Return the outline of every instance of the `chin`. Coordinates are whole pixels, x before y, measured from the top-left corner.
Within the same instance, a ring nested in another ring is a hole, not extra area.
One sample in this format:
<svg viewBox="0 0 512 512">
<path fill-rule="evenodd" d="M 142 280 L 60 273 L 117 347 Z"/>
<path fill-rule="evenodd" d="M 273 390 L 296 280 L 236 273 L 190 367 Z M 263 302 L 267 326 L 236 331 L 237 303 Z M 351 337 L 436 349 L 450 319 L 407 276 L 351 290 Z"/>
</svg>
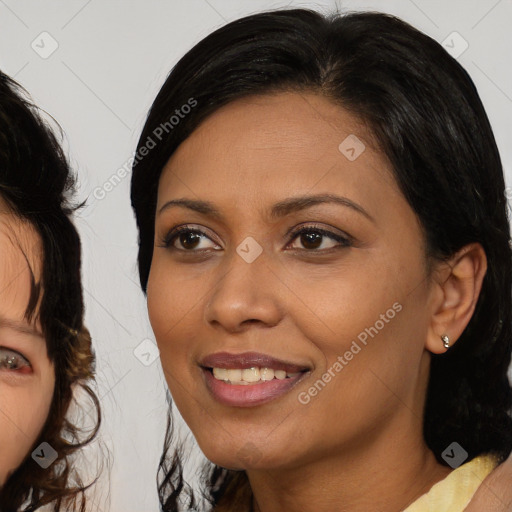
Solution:
<svg viewBox="0 0 512 512">
<path fill-rule="evenodd" d="M 232 440 L 230 444 L 221 446 L 217 444 L 213 447 L 209 442 L 207 446 L 199 446 L 208 460 L 221 467 L 232 470 L 261 470 L 274 468 L 288 462 L 284 460 L 284 455 L 281 451 L 273 449 L 273 446 L 268 443 L 254 442 L 247 440 Z"/>
</svg>

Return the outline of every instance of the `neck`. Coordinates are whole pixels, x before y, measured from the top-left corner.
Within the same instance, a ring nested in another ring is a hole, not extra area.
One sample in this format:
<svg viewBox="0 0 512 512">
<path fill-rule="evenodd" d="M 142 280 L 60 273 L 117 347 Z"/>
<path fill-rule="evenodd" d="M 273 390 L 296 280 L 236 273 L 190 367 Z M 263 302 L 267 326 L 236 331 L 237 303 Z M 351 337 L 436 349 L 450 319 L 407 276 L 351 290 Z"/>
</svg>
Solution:
<svg viewBox="0 0 512 512">
<path fill-rule="evenodd" d="M 314 461 L 292 469 L 256 470 L 247 472 L 254 497 L 253 512 L 276 512 L 284 510 L 300 510 L 304 512 L 367 512 L 371 511 L 394 512 L 405 508 L 451 472 L 450 468 L 439 464 L 432 453 L 425 444 L 421 435 L 416 438 L 403 436 L 403 419 L 395 423 L 402 427 L 393 429 L 393 425 L 374 442 L 362 448 L 340 450 L 330 456 L 323 456 Z M 412 418 L 410 411 L 404 413 Z M 422 429 L 416 429 L 420 434 Z M 410 421 L 419 421 L 415 418 Z"/>
</svg>

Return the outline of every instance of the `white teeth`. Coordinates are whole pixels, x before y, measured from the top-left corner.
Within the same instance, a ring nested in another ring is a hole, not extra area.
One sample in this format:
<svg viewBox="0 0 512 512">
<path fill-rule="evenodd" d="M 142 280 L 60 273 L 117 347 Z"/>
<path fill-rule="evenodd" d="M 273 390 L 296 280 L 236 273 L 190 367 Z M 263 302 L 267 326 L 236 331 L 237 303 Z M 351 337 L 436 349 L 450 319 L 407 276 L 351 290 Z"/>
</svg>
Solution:
<svg viewBox="0 0 512 512">
<path fill-rule="evenodd" d="M 300 372 L 292 373 L 288 373 L 283 370 L 275 370 L 271 368 L 263 367 L 264 368 L 254 367 L 250 367 L 252 368 L 240 369 L 213 368 L 213 374 L 216 379 L 232 383 L 233 384 L 245 384 L 254 383 L 262 381 L 270 381 L 274 379 L 283 380 L 286 378 L 293 378 L 300 374 Z"/>
<path fill-rule="evenodd" d="M 227 379 L 232 382 L 237 382 L 242 380 L 242 370 L 240 369 L 228 369 L 227 372 Z"/>
<path fill-rule="evenodd" d="M 260 372 L 260 376 L 261 380 L 266 381 L 268 381 L 273 380 L 274 376 L 274 370 L 270 368 L 261 368 Z"/>
<path fill-rule="evenodd" d="M 286 372 L 283 370 L 275 370 L 274 373 L 276 379 L 282 380 L 286 378 Z"/>
<path fill-rule="evenodd" d="M 214 368 L 213 370 L 213 374 L 217 379 L 222 380 L 228 380 L 228 378 L 227 369 L 223 368 Z"/>
<path fill-rule="evenodd" d="M 256 382 L 260 380 L 260 372 L 259 368 L 255 367 L 250 368 L 242 370 L 242 375 L 241 380 L 242 380 L 246 382 Z"/>
</svg>

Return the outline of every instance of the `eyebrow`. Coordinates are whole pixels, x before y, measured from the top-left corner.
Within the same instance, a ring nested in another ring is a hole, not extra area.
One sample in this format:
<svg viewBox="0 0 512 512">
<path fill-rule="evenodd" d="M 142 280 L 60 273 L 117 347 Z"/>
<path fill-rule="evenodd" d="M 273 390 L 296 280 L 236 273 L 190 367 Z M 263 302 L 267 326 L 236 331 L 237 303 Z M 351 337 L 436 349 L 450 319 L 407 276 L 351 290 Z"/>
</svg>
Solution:
<svg viewBox="0 0 512 512">
<path fill-rule="evenodd" d="M 38 330 L 24 323 L 4 317 L 0 315 L 0 328 L 8 328 L 14 330 L 23 334 L 28 334 L 43 337 L 43 334 Z"/>
<path fill-rule="evenodd" d="M 270 217 L 273 219 L 281 218 L 289 214 L 320 204 L 325 204 L 332 203 L 347 207 L 361 214 L 374 223 L 375 219 L 362 207 L 348 198 L 331 194 L 321 194 L 319 195 L 299 196 L 286 199 L 278 202 L 273 205 L 270 211 Z M 183 207 L 197 212 L 204 215 L 210 216 L 219 220 L 224 221 L 224 217 L 214 204 L 208 201 L 195 200 L 184 198 L 169 200 L 159 209 L 158 214 L 173 207 Z"/>
</svg>

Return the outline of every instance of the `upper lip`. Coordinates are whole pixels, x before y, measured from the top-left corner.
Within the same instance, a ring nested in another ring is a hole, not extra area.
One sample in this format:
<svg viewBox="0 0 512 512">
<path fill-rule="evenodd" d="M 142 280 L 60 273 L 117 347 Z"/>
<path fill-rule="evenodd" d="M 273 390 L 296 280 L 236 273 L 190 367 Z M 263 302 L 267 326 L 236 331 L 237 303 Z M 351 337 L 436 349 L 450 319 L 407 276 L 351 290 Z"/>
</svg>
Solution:
<svg viewBox="0 0 512 512">
<path fill-rule="evenodd" d="M 226 352 L 218 352 L 205 357 L 200 361 L 200 365 L 206 368 L 244 369 L 253 367 L 270 368 L 277 370 L 283 370 L 289 373 L 295 373 L 309 370 L 308 366 L 296 364 L 272 357 L 268 355 L 255 352 L 246 352 L 238 354 L 234 354 Z"/>
</svg>

